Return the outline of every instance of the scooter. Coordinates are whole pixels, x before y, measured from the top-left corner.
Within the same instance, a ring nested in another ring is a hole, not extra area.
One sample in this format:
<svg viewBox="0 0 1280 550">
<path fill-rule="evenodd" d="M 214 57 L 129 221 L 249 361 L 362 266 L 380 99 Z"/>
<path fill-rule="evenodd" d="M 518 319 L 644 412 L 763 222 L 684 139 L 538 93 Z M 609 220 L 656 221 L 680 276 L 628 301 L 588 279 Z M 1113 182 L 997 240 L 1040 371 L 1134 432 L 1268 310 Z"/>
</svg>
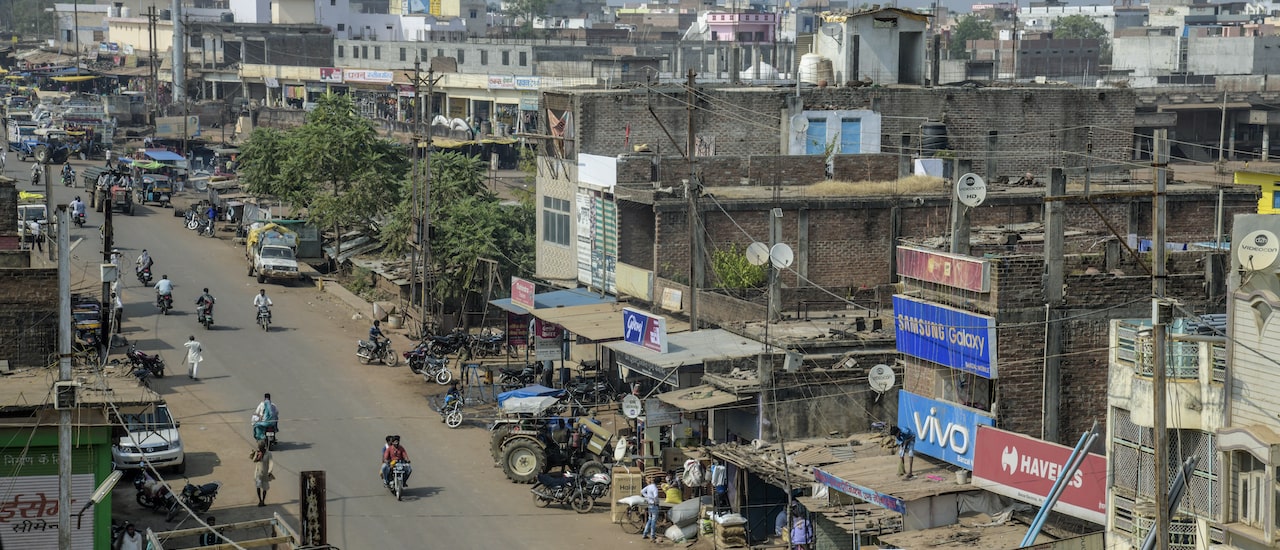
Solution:
<svg viewBox="0 0 1280 550">
<path fill-rule="evenodd" d="M 158 511 L 164 510 L 168 504 L 169 490 L 166 484 L 153 478 L 144 470 L 140 470 L 138 474 L 133 481 L 134 486 L 137 491 L 136 498 L 137 503 L 145 508 L 149 508 Z"/>
</svg>

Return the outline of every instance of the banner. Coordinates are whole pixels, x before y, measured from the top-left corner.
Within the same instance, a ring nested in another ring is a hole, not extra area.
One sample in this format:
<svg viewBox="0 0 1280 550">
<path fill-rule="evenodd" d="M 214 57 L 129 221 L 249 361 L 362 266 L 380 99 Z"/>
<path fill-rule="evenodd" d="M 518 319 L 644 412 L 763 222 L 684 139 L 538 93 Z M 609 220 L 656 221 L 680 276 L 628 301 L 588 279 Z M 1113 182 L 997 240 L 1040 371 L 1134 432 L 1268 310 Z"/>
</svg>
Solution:
<svg viewBox="0 0 1280 550">
<path fill-rule="evenodd" d="M 370 70 L 343 69 L 343 78 L 345 82 L 383 83 L 388 84 L 392 83 L 394 74 L 390 71 Z"/>
<path fill-rule="evenodd" d="M 510 75 L 488 75 L 488 89 L 515 89 L 515 78 Z"/>
<path fill-rule="evenodd" d="M 516 277 L 512 277 L 511 290 L 511 301 L 512 305 L 531 311 L 535 309 L 535 292 L 536 286 L 533 282 Z"/>
<path fill-rule="evenodd" d="M 558 325 L 535 318 L 535 332 L 536 338 L 535 358 L 539 361 L 553 361 L 562 359 L 562 328 Z"/>
<path fill-rule="evenodd" d="M 528 315 L 523 315 L 512 312 L 507 312 L 507 343 L 512 346 L 519 347 L 527 346 L 529 328 Z"/>
<path fill-rule="evenodd" d="M 996 366 L 996 324 L 993 317 L 973 313 L 896 294 L 893 298 L 897 351 L 924 360 L 991 379 L 998 378 Z"/>
<path fill-rule="evenodd" d="M 897 250 L 897 269 L 900 276 L 927 282 L 931 282 L 971 291 L 985 293 L 990 291 L 990 263 L 986 260 L 928 250 L 899 246 Z"/>
<path fill-rule="evenodd" d="M 977 432 L 973 474 L 974 484 L 987 490 L 1041 507 L 1073 449 L 1069 447 L 982 425 Z M 1078 470 L 1070 479 L 1054 509 L 1058 512 L 1102 525 L 1106 524 L 1107 463 L 1105 457 L 1089 452 Z"/>
<path fill-rule="evenodd" d="M 342 69 L 329 67 L 319 67 L 320 75 L 319 82 L 330 83 L 344 83 Z"/>
<path fill-rule="evenodd" d="M 666 353 L 668 349 L 665 318 L 660 316 L 653 315 L 631 308 L 623 308 L 624 341 L 660 353 Z"/>
<path fill-rule="evenodd" d="M 995 418 L 986 413 L 916 395 L 904 390 L 899 390 L 898 427 L 910 431 L 915 437 L 914 450 L 918 453 L 937 458 L 966 469 L 973 469 L 977 426 L 981 425 L 992 426 Z"/>
</svg>

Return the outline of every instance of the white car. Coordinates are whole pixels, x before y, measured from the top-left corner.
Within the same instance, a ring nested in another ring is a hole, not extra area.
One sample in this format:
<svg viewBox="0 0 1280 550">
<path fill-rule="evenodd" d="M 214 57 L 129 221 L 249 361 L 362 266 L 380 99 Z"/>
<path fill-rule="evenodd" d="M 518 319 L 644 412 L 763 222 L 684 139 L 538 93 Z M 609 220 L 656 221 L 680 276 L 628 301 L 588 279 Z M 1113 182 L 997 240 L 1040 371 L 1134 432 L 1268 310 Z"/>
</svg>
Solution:
<svg viewBox="0 0 1280 550">
<path fill-rule="evenodd" d="M 178 430 L 180 422 L 174 421 L 166 405 L 162 403 L 142 408 L 125 408 L 121 410 L 117 429 L 126 432 L 112 445 L 112 456 L 116 469 L 137 469 L 142 467 L 144 459 L 156 469 L 170 467 L 180 474 L 185 472 L 185 453 Z"/>
</svg>

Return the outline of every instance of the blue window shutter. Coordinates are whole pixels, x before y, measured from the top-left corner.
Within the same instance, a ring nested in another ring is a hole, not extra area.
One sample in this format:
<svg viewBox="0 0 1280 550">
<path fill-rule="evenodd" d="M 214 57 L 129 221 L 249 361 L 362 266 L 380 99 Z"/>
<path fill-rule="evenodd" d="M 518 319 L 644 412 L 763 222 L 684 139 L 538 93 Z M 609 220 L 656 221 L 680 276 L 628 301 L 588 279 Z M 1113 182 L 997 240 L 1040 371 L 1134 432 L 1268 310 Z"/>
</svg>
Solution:
<svg viewBox="0 0 1280 550">
<path fill-rule="evenodd" d="M 827 137 L 827 124 L 825 119 L 811 119 L 806 131 L 805 142 L 805 153 L 811 155 L 824 153 Z"/>
<path fill-rule="evenodd" d="M 848 118 L 841 121 L 840 147 L 840 153 L 845 154 L 854 154 L 861 153 L 860 140 L 861 120 L 857 118 Z"/>
</svg>

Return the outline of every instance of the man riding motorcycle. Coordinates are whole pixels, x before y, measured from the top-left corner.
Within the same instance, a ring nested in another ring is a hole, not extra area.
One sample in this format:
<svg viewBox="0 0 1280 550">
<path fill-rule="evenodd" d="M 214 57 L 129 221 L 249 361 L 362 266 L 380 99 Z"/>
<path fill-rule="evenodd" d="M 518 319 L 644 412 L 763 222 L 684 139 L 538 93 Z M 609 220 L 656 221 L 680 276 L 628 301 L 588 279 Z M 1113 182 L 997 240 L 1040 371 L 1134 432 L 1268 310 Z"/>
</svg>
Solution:
<svg viewBox="0 0 1280 550">
<path fill-rule="evenodd" d="M 143 249 L 136 261 L 135 272 L 139 273 L 152 267 L 154 263 L 147 250 Z"/>
<path fill-rule="evenodd" d="M 380 348 L 386 343 L 387 339 L 380 329 L 380 321 L 375 320 L 369 331 L 369 336 L 370 342 L 374 347 L 375 350 Z"/>
<path fill-rule="evenodd" d="M 77 195 L 69 205 L 73 218 L 73 222 L 76 220 L 83 220 L 85 216 L 85 212 L 86 208 L 84 202 Z"/>
<path fill-rule="evenodd" d="M 32 185 L 39 185 L 41 179 L 43 175 L 43 170 L 39 163 L 35 163 L 32 167 L 31 173 Z"/>
<path fill-rule="evenodd" d="M 263 401 L 255 408 L 254 417 L 256 419 L 253 424 L 254 436 L 255 440 L 261 440 L 265 438 L 268 430 L 278 430 L 278 409 L 271 400 L 271 393 L 265 393 Z"/>
<path fill-rule="evenodd" d="M 393 435 L 390 444 L 383 451 L 382 475 L 384 486 L 390 486 L 391 482 L 392 466 L 392 462 L 400 463 L 404 465 L 405 473 L 404 480 L 404 486 L 407 486 L 407 481 L 412 472 L 406 450 L 400 445 L 400 436 Z"/>
<path fill-rule="evenodd" d="M 213 306 L 215 302 L 214 298 L 211 295 L 208 288 L 204 288 L 203 293 L 195 302 L 196 306 L 205 306 L 205 314 L 208 316 L 212 316 L 213 311 Z"/>
<path fill-rule="evenodd" d="M 260 293 L 254 297 L 253 302 L 255 309 L 255 322 L 257 318 L 256 315 L 259 312 L 264 312 L 269 319 L 271 314 L 269 309 L 273 304 L 270 298 L 266 294 L 265 289 L 260 289 Z M 266 307 L 265 311 L 262 310 Z"/>
<path fill-rule="evenodd" d="M 64 184 L 69 185 L 68 180 L 73 180 L 75 173 L 68 160 L 68 162 L 64 164 L 61 174 L 62 178 Z"/>
<path fill-rule="evenodd" d="M 167 277 L 166 273 L 154 286 L 154 287 L 157 292 L 157 305 L 161 304 L 166 297 L 171 299 L 172 295 L 172 282 Z"/>
</svg>

